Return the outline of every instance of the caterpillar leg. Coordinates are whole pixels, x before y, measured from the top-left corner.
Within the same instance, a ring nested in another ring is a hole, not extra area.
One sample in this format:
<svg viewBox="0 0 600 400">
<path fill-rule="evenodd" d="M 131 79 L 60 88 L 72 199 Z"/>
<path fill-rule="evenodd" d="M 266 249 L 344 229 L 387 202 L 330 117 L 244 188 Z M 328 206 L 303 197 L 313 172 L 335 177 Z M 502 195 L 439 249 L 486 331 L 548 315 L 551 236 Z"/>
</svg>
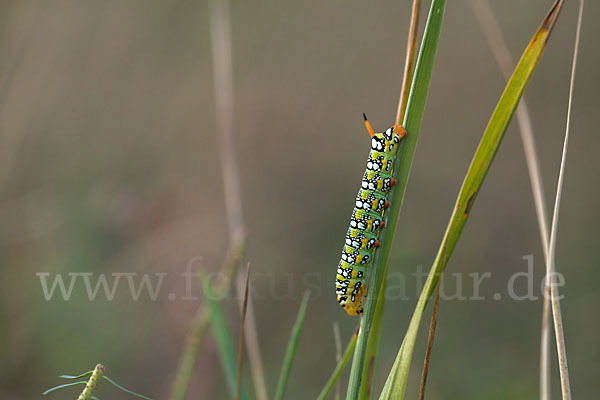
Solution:
<svg viewBox="0 0 600 400">
<path fill-rule="evenodd" d="M 402 140 L 407 134 L 406 130 L 401 126 L 399 124 L 395 124 L 393 128 L 393 131 L 400 136 L 400 140 Z"/>
</svg>

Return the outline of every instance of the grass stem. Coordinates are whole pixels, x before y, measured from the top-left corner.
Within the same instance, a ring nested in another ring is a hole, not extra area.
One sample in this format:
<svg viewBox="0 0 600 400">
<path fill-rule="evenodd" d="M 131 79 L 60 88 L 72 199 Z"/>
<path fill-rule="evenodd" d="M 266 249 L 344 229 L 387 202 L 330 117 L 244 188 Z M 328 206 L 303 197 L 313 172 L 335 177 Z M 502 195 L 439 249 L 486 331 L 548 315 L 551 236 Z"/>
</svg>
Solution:
<svg viewBox="0 0 600 400">
<path fill-rule="evenodd" d="M 571 400 L 571 393 L 567 361 L 566 349 L 560 303 L 557 285 L 552 283 L 556 273 L 555 260 L 556 242 L 560 205 L 562 194 L 564 179 L 564 175 L 569 138 L 572 107 L 574 85 L 580 37 L 584 4 L 584 0 L 580 1 L 572 63 L 566 121 L 565 133 L 558 180 L 550 235 L 549 258 L 547 262 L 546 279 L 546 288 L 545 295 L 549 289 L 551 302 L 555 336 L 558 356 L 562 398 L 564 400 Z"/>
<path fill-rule="evenodd" d="M 433 346 L 435 336 L 439 304 L 440 292 L 440 286 L 438 285 L 431 318 L 429 330 L 428 341 L 422 372 L 419 395 L 419 400 L 425 400 L 425 391 L 427 380 L 430 362 L 431 354 Z"/>
<path fill-rule="evenodd" d="M 242 209 L 239 170 L 235 149 L 234 128 L 235 120 L 234 105 L 231 18 L 229 8 L 229 0 L 209 0 L 209 23 L 212 51 L 214 84 L 217 120 L 217 133 L 223 182 L 226 216 L 230 240 L 232 242 L 245 231 Z M 263 367 L 259 347 L 257 329 L 253 304 L 251 301 L 247 304 L 245 341 L 257 400 L 268 400 Z M 236 287 L 239 300 L 243 298 L 244 286 L 243 271 L 238 274 Z M 243 306 L 241 300 L 239 304 L 240 310 Z"/>
<path fill-rule="evenodd" d="M 338 380 L 340 375 L 350 359 L 352 355 L 356 345 L 359 329 L 358 325 L 356 330 L 352 336 L 343 354 L 342 359 L 338 363 L 332 374 L 317 398 L 317 400 L 325 400 L 332 389 L 334 385 Z"/>
<path fill-rule="evenodd" d="M 289 376 L 297 349 L 300 335 L 306 313 L 308 302 L 310 298 L 310 291 L 305 291 L 301 304 L 299 308 L 296 320 L 293 326 L 283 363 L 274 399 L 277 400 L 283 400 Z"/>
</svg>

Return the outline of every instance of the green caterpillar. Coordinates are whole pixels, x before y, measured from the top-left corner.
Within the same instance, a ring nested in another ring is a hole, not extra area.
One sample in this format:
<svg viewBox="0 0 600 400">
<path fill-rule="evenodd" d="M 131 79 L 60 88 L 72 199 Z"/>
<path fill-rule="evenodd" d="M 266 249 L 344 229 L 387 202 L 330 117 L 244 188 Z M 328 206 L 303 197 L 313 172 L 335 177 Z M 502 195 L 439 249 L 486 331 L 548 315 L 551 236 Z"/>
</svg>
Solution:
<svg viewBox="0 0 600 400">
<path fill-rule="evenodd" d="M 365 171 L 350 222 L 350 226 L 347 232 L 340 262 L 337 269 L 336 284 L 337 301 L 349 315 L 358 315 L 363 312 L 362 299 L 367 293 L 367 288 L 363 280 L 367 270 L 367 265 L 372 261 L 374 250 L 382 245 L 378 237 L 381 229 L 385 227 L 384 212 L 391 204 L 387 198 L 391 188 L 397 181 L 392 175 L 393 165 L 400 142 L 406 135 L 404 128 L 397 124 L 382 133 L 375 133 L 364 114 L 366 127 L 371 137 L 371 148 Z"/>
</svg>

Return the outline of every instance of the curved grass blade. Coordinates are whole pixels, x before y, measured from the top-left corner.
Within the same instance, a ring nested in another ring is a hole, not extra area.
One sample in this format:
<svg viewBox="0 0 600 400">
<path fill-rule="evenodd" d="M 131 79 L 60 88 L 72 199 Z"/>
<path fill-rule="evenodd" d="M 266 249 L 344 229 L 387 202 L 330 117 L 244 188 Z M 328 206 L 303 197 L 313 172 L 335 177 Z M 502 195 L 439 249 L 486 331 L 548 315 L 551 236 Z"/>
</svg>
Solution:
<svg viewBox="0 0 600 400">
<path fill-rule="evenodd" d="M 210 316 L 210 320 L 217 346 L 219 356 L 231 398 L 235 397 L 236 385 L 236 376 L 237 366 L 235 345 L 221 305 L 221 296 L 219 291 L 215 289 L 211 281 L 207 279 L 204 273 L 201 273 L 200 278 L 203 285 L 203 293 Z M 245 398 L 242 388 L 241 398 Z"/>
<path fill-rule="evenodd" d="M 71 375 L 63 375 L 59 376 L 59 378 L 70 379 L 77 379 L 91 375 L 93 373 L 93 369 L 92 371 L 88 371 L 79 375 L 75 376 Z"/>
<path fill-rule="evenodd" d="M 42 393 L 44 395 L 46 395 L 57 390 L 64 388 L 88 383 L 85 381 L 79 381 L 77 382 L 69 383 L 56 386 L 47 390 Z"/>
<path fill-rule="evenodd" d="M 512 116 L 540 58 L 546 45 L 563 3 L 563 0 L 557 0 L 551 8 L 525 50 L 510 79 L 492 115 L 476 151 L 459 193 L 453 212 L 439 250 L 417 304 L 402 345 L 382 392 L 380 399 L 403 399 L 411 361 L 419 326 L 424 309 L 438 282 L 440 275 L 453 251 L 467 220 L 473 204 L 500 144 Z"/>
<path fill-rule="evenodd" d="M 296 320 L 293 326 L 283 363 L 281 373 L 278 382 L 274 400 L 281 400 L 283 399 L 287 383 L 298 345 L 300 333 L 302 328 L 310 295 L 310 291 L 305 291 L 297 316 Z"/>
<path fill-rule="evenodd" d="M 146 396 L 137 393 L 125 388 L 106 376 L 104 376 L 104 379 L 111 383 L 112 385 L 116 387 L 120 390 L 127 393 L 142 399 L 148 400 L 152 400 L 152 399 Z"/>
<path fill-rule="evenodd" d="M 549 225 L 547 209 L 541 175 L 539 161 L 535 144 L 533 126 L 525 97 L 523 95 L 516 111 L 516 117 L 523 145 L 532 191 L 545 262 L 548 258 Z M 470 0 L 471 7 L 502 72 L 506 79 L 510 78 L 513 62 L 510 52 L 506 44 L 494 13 L 488 0 Z M 543 301 L 542 324 L 540 346 L 540 372 L 539 376 L 540 400 L 550 400 L 550 370 L 549 366 L 550 338 L 549 322 L 550 310 L 550 305 L 548 301 Z"/>
<path fill-rule="evenodd" d="M 356 345 L 358 334 L 358 328 L 353 335 L 345 351 L 341 361 L 338 364 L 334 370 L 331 376 L 318 396 L 316 400 L 325 400 L 328 395 L 337 381 L 343 370 L 350 359 L 352 355 Z"/>
<path fill-rule="evenodd" d="M 42 394 L 45 395 L 59 389 L 78 385 L 82 384 L 86 384 L 86 387 L 78 398 L 79 400 L 94 399 L 98 399 L 97 397 L 92 395 L 96 388 L 99 380 L 103 378 L 119 389 L 134 396 L 147 400 L 151 400 L 153 399 L 137 393 L 125 388 L 106 376 L 104 374 L 104 366 L 99 363 L 93 371 L 88 371 L 77 376 L 69 375 L 62 375 L 58 378 L 71 379 L 77 379 L 92 375 L 88 381 L 81 381 L 60 385 L 47 390 Z"/>
<path fill-rule="evenodd" d="M 384 277 L 382 270 L 386 268 L 393 240 L 395 230 L 417 142 L 432 74 L 433 66 L 440 34 L 446 2 L 445 0 L 433 0 L 431 6 L 412 83 L 403 125 L 408 134 L 402 142 L 398 155 L 403 154 L 396 163 L 395 176 L 398 181 L 394 187 L 387 222 L 382 241 L 383 245 L 375 255 L 372 268 L 373 274 L 370 281 L 375 283 L 375 288 L 381 288 Z M 367 296 L 364 312 L 361 322 L 361 327 L 354 356 L 347 395 L 348 400 L 358 399 L 360 390 L 365 362 L 367 345 L 374 314 L 375 302 L 379 295 L 383 296 L 380 289 L 377 296 Z"/>
</svg>

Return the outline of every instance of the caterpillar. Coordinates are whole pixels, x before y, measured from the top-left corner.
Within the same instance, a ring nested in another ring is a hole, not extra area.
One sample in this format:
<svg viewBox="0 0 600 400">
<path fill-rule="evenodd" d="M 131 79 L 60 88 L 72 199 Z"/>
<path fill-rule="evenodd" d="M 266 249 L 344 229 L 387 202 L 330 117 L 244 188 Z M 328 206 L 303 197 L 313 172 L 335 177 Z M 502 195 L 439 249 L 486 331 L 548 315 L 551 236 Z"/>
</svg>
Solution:
<svg viewBox="0 0 600 400">
<path fill-rule="evenodd" d="M 378 238 L 380 232 L 385 226 L 384 215 L 385 211 L 391 204 L 388 198 L 390 189 L 397 182 L 393 175 L 393 165 L 400 142 L 406 135 L 404 128 L 397 124 L 382 133 L 375 133 L 372 128 L 365 114 L 363 114 L 365 124 L 371 138 L 371 149 L 367 160 L 366 167 L 350 221 L 350 225 L 346 235 L 341 257 L 337 270 L 336 281 L 336 289 L 337 301 L 350 316 L 359 315 L 363 311 L 362 300 L 367 294 L 367 289 L 364 280 L 368 264 L 372 261 L 375 249 L 382 245 Z"/>
</svg>

